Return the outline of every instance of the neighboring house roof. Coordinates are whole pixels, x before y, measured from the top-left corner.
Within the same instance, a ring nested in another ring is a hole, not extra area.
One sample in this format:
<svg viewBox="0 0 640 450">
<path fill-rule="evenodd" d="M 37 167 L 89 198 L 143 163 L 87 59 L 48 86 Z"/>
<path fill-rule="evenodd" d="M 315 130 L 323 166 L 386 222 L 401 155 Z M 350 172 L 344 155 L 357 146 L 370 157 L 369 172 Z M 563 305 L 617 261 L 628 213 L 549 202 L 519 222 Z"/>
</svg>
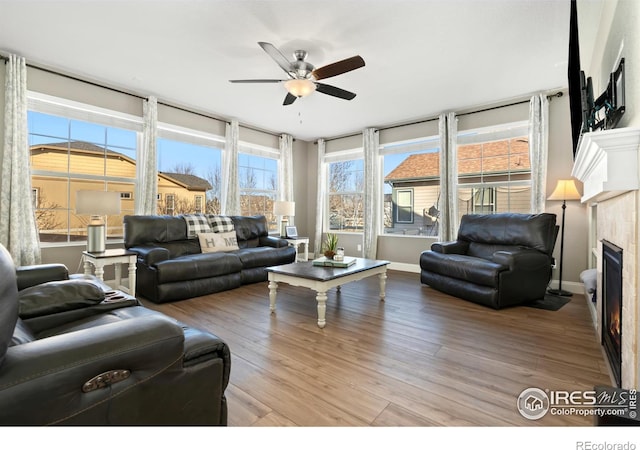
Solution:
<svg viewBox="0 0 640 450">
<path fill-rule="evenodd" d="M 70 141 L 72 142 L 48 143 L 39 144 L 31 146 L 31 153 L 43 153 L 49 151 L 57 151 L 69 149 L 72 153 L 92 154 L 102 156 L 106 153 L 107 157 L 117 158 L 128 162 L 135 166 L 136 161 L 127 155 L 112 150 L 106 149 L 98 145 L 83 141 Z M 208 181 L 195 175 L 164 172 L 158 172 L 159 176 L 164 178 L 189 190 L 200 191 L 205 191 L 213 188 Z"/>
<path fill-rule="evenodd" d="M 458 146 L 458 175 L 493 174 L 512 172 L 530 172 L 530 164 L 528 142 L 516 139 L 511 139 L 511 154 L 508 153 L 509 140 Z M 420 180 L 439 177 L 440 152 L 418 154 L 410 155 L 385 177 L 385 182 L 392 182 L 416 180 Z"/>
<path fill-rule="evenodd" d="M 212 188 L 211 184 L 206 180 L 195 175 L 189 174 L 177 173 L 163 172 L 159 173 L 173 179 L 179 182 L 189 189 L 194 190 L 202 190 L 206 191 Z"/>
</svg>

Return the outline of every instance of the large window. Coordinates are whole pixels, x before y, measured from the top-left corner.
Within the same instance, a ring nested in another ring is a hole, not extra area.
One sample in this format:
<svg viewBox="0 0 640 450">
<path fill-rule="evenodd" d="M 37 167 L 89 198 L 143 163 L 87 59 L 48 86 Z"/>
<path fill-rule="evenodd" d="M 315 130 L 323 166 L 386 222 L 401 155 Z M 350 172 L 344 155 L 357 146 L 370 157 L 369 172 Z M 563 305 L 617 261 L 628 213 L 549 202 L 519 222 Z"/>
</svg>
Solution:
<svg viewBox="0 0 640 450">
<path fill-rule="evenodd" d="M 527 122 L 519 122 L 500 126 L 460 132 L 458 136 L 458 211 L 460 216 L 469 213 L 488 214 L 506 212 L 518 212 L 527 213 L 531 211 L 530 195 L 531 191 L 531 170 L 529 152 Z"/>
<path fill-rule="evenodd" d="M 241 215 L 249 216 L 254 215 L 264 215 L 267 219 L 268 225 L 270 231 L 276 231 L 278 227 L 276 218 L 273 213 L 273 204 L 277 198 L 278 190 L 278 160 L 274 158 L 261 155 L 240 152 L 238 162 L 238 169 Z"/>
<path fill-rule="evenodd" d="M 364 227 L 364 159 L 345 159 L 340 161 L 330 162 L 328 166 L 328 200 L 329 230 L 352 231 L 362 231 Z"/>
<path fill-rule="evenodd" d="M 213 137 L 209 138 L 196 135 L 187 131 L 179 132 L 174 128 L 170 129 L 163 125 L 159 132 L 160 136 L 157 143 L 158 153 L 158 213 L 172 215 L 206 212 L 212 214 L 220 214 L 221 200 L 221 168 L 222 142 Z"/>
<path fill-rule="evenodd" d="M 48 104 L 30 99 L 30 109 L 28 113 L 28 124 L 33 195 L 37 224 L 41 242 L 65 242 L 86 240 L 87 223 L 91 217 L 75 213 L 76 193 L 80 190 L 104 190 L 128 193 L 135 191 L 135 169 L 138 134 L 135 130 L 107 125 L 112 122 L 128 122 L 97 113 L 89 113 L 85 110 L 80 114 L 73 108 L 65 109 L 58 104 L 51 108 L 57 114 L 47 114 Z M 107 216 L 107 238 L 122 238 L 122 215 L 133 213 L 133 200 L 121 197 L 121 215 Z M 75 119 L 79 114 L 89 120 Z M 131 122 L 133 129 L 138 125 Z"/>
<path fill-rule="evenodd" d="M 434 236 L 438 234 L 439 214 L 438 204 L 440 192 L 439 161 L 439 136 L 389 144 L 382 146 L 380 151 L 384 159 L 384 221 L 384 232 L 390 234 L 419 235 Z"/>
</svg>

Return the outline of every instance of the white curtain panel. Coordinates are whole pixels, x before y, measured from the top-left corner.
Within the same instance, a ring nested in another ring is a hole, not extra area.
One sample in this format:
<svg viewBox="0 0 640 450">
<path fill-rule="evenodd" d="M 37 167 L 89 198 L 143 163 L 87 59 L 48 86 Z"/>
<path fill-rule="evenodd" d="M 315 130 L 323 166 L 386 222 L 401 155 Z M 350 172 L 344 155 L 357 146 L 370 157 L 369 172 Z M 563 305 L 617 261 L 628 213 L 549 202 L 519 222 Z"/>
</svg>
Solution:
<svg viewBox="0 0 640 450">
<path fill-rule="evenodd" d="M 135 213 L 139 215 L 157 215 L 158 172 L 157 161 L 157 98 L 152 96 L 143 102 L 143 141 L 140 156 L 136 166 L 137 178 L 136 190 Z"/>
<path fill-rule="evenodd" d="M 441 145 L 440 162 L 440 203 L 439 208 L 441 212 L 440 217 L 439 238 L 444 241 L 454 240 L 457 236 L 458 219 L 457 204 L 457 119 L 454 113 L 440 114 L 439 121 L 439 132 Z"/>
<path fill-rule="evenodd" d="M 283 201 L 294 201 L 293 188 L 293 168 L 292 151 L 293 139 L 291 135 L 285 134 L 280 135 L 280 149 L 279 180 L 279 199 Z"/>
<path fill-rule="evenodd" d="M 324 160 L 325 152 L 325 139 L 318 139 L 317 146 L 317 171 L 318 175 L 317 182 L 317 199 L 316 222 L 314 242 L 314 253 L 316 258 L 320 256 L 322 251 L 323 214 L 324 216 L 326 197 L 327 193 L 326 189 L 327 177 L 327 165 Z"/>
<path fill-rule="evenodd" d="M 548 132 L 549 102 L 545 94 L 539 94 L 532 97 L 530 101 L 529 122 L 529 144 L 531 171 L 531 209 L 534 214 L 545 212 L 547 162 L 548 158 Z"/>
<path fill-rule="evenodd" d="M 8 249 L 16 265 L 28 265 L 41 263 L 41 258 L 37 227 L 32 199 L 31 179 L 29 162 L 30 152 L 28 141 L 27 116 L 27 78 L 25 57 L 10 55 L 6 63 L 5 98 L 4 133 L 0 191 L 0 243 Z"/>
<path fill-rule="evenodd" d="M 239 131 L 239 124 L 236 119 L 231 122 L 226 124 L 226 131 L 225 135 L 226 139 L 225 150 L 223 156 L 223 173 L 222 196 L 222 213 L 228 215 L 237 215 L 241 214 L 240 207 L 239 182 L 238 175 Z"/>
<path fill-rule="evenodd" d="M 364 257 L 370 259 L 376 259 L 377 253 L 377 241 L 381 220 L 381 210 L 379 205 L 381 204 L 381 189 L 380 168 L 382 164 L 379 149 L 379 134 L 376 129 L 368 128 L 363 131 L 364 175 L 365 173 L 364 188 L 364 220 L 363 247 Z"/>
</svg>

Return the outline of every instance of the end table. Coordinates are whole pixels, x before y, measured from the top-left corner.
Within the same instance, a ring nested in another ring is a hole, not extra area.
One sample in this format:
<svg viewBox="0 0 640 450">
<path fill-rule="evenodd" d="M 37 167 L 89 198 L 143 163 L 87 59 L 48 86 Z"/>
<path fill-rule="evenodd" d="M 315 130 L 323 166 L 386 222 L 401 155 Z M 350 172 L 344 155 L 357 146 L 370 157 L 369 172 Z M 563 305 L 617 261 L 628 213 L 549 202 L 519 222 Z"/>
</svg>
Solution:
<svg viewBox="0 0 640 450">
<path fill-rule="evenodd" d="M 136 278 L 136 253 L 123 249 L 108 249 L 103 252 L 93 252 L 83 251 L 84 275 L 92 275 L 91 265 L 95 268 L 95 274 L 98 279 L 104 282 L 104 265 L 115 265 L 116 289 L 124 291 L 135 298 Z M 121 273 L 121 263 L 128 263 L 129 288 L 122 286 Z"/>
<path fill-rule="evenodd" d="M 296 238 L 286 238 L 290 246 L 294 247 L 296 251 L 296 262 L 303 261 L 308 261 L 308 251 L 309 237 L 298 237 Z M 299 251 L 299 245 L 302 244 L 305 252 L 301 255 Z"/>
</svg>

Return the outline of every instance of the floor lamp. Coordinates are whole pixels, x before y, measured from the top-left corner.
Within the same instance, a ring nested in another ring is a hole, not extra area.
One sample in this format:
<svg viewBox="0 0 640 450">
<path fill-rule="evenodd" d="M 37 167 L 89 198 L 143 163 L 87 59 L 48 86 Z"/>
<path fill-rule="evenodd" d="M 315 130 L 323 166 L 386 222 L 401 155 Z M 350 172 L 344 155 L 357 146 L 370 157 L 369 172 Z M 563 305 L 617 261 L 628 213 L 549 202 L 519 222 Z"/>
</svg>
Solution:
<svg viewBox="0 0 640 450">
<path fill-rule="evenodd" d="M 562 213 L 561 236 L 560 258 L 559 275 L 559 282 L 558 289 L 549 289 L 548 292 L 553 295 L 560 296 L 570 297 L 573 293 L 562 290 L 563 261 L 565 220 L 566 202 L 568 200 L 579 200 L 581 196 L 576 188 L 574 180 L 558 180 L 556 188 L 554 190 L 547 200 L 562 200 Z"/>
</svg>

